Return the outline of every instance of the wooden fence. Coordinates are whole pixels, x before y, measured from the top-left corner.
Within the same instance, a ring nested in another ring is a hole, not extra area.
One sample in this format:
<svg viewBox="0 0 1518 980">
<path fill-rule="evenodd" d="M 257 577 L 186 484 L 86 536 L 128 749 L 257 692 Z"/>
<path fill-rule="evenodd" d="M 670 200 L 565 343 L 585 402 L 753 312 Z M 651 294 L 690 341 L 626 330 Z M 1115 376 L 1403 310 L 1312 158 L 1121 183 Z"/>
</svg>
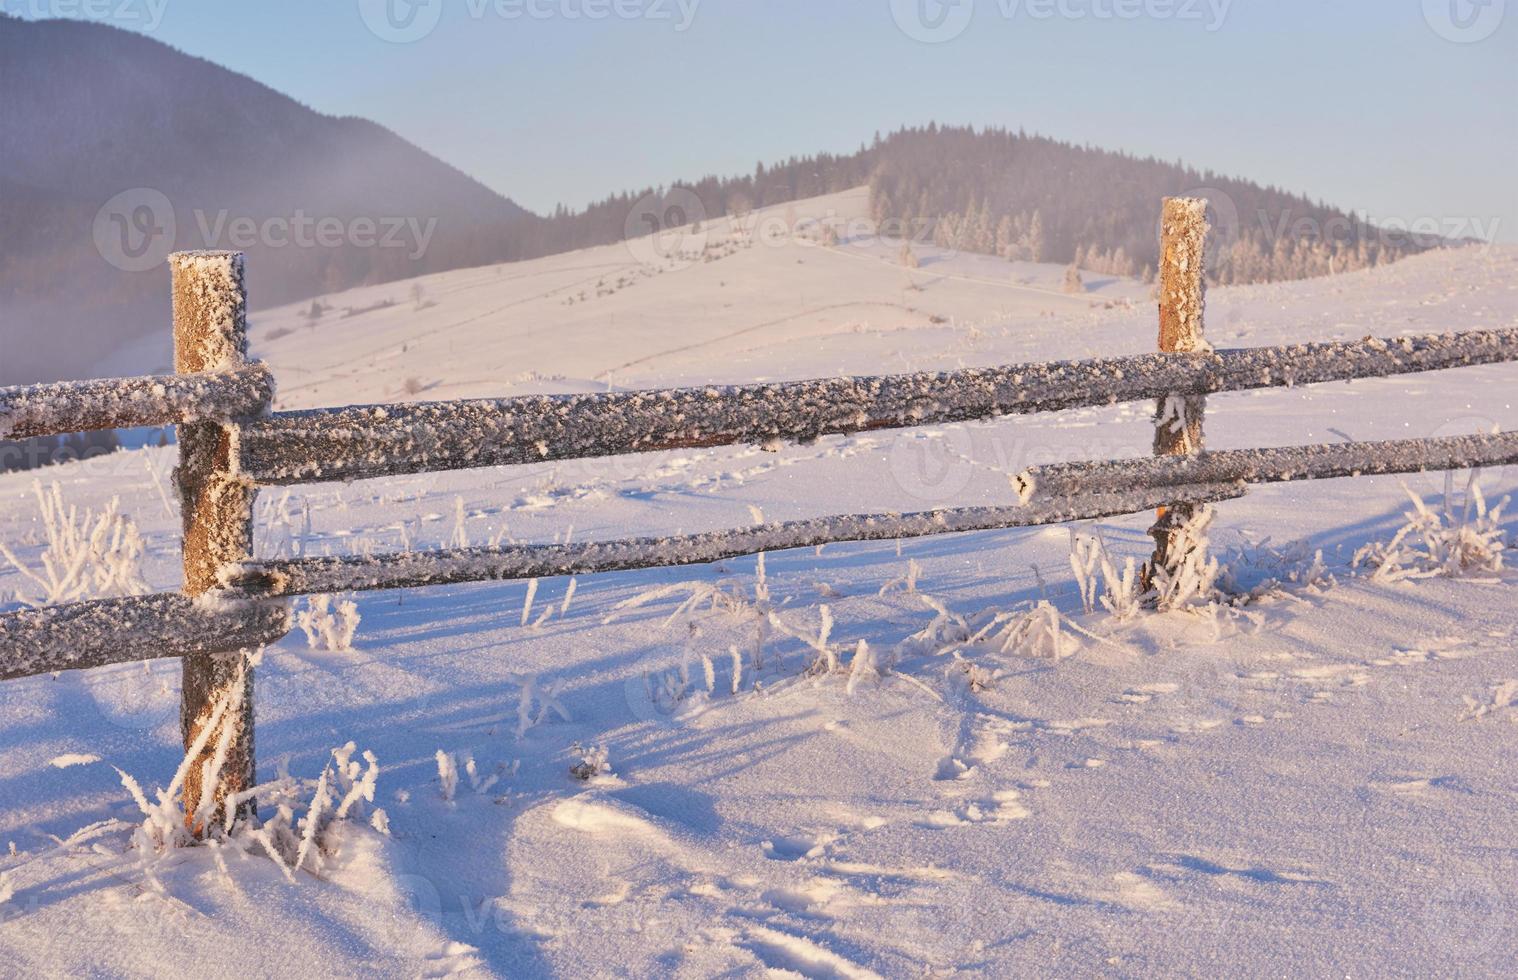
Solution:
<svg viewBox="0 0 1518 980">
<path fill-rule="evenodd" d="M 1518 433 L 1208 453 L 1201 445 L 1206 394 L 1372 378 L 1518 360 L 1518 329 L 1214 351 L 1203 340 L 1205 201 L 1172 198 L 1164 203 L 1159 353 L 1119 358 L 774 384 L 269 412 L 273 384 L 267 369 L 248 361 L 243 256 L 225 252 L 180 253 L 171 257 L 176 375 L 0 389 L 0 439 L 120 427 L 178 424 L 185 584 L 182 592 L 94 601 L 0 615 L 0 680 L 158 658 L 183 658 L 181 724 L 187 748 L 196 742 L 220 697 L 238 694 L 242 713 L 217 724 L 230 726 L 231 745 L 216 793 L 232 795 L 254 784 L 252 675 L 245 651 L 276 641 L 292 628 L 287 596 L 557 576 L 712 562 L 731 557 L 846 541 L 889 540 L 1160 511 L 1152 568 L 1169 563 L 1177 530 L 1197 505 L 1243 495 L 1247 484 L 1518 463 Z M 1039 466 L 1018 476 L 1019 504 L 903 514 L 849 515 L 668 538 L 464 549 L 376 556 L 257 560 L 251 553 L 256 488 L 698 447 L 811 441 L 825 436 L 1046 412 L 1148 399 L 1157 400 L 1155 457 Z M 209 751 L 185 792 L 186 813 L 196 813 Z M 200 744 L 218 745 L 220 730 Z"/>
</svg>

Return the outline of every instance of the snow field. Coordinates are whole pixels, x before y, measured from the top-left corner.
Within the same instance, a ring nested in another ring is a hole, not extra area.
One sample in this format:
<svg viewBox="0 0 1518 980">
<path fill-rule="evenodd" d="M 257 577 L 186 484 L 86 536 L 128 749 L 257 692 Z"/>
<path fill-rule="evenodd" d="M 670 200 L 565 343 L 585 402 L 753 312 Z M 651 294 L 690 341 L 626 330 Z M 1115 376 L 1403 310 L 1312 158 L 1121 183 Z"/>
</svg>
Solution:
<svg viewBox="0 0 1518 980">
<path fill-rule="evenodd" d="M 290 772 L 310 781 L 347 741 L 379 759 L 375 804 L 389 815 L 389 836 L 357 823 L 322 866 L 291 884 L 268 858 L 184 849 L 151 869 L 160 890 L 122 858 L 126 835 L 114 830 L 52 850 L 83 827 L 141 816 L 111 765 L 153 788 L 179 764 L 176 663 L 137 665 L 0 684 L 0 836 L 17 854 L 0 860 L 0 948 L 26 973 L 221 974 L 298 970 L 309 975 L 855 975 L 1505 972 L 1518 943 L 1512 747 L 1518 728 L 1512 572 L 1394 581 L 1349 566 L 1362 546 L 1393 540 L 1412 508 L 1396 477 L 1266 487 L 1217 506 L 1211 544 L 1246 589 L 1274 577 L 1286 586 L 1236 614 L 1086 615 L 1068 527 L 807 548 L 701 567 L 562 579 L 360 595 L 351 649 L 313 649 L 299 632 L 266 651 L 255 682 L 261 776 L 288 754 Z M 1153 312 L 1134 285 L 1135 309 L 1104 309 L 1003 285 L 1006 262 L 927 254 L 922 314 L 801 313 L 828 288 L 862 305 L 901 287 L 888 256 L 793 243 L 685 266 L 534 322 L 562 296 L 542 297 L 617 251 L 438 277 L 427 310 L 369 314 L 270 339 L 293 310 L 254 315 L 254 348 L 281 377 L 285 406 L 379 399 L 408 372 L 454 380 L 423 398 L 592 389 L 618 365 L 618 386 L 791 378 L 1136 352 L 1153 346 Z M 347 554 L 506 541 L 549 543 L 703 531 L 834 513 L 1016 503 L 1012 476 L 1035 463 L 1143 455 L 1152 437 L 1151 405 L 1136 404 L 987 423 L 826 439 L 806 448 L 699 450 L 262 492 L 257 554 Z M 1518 252 L 1459 250 L 1329 280 L 1213 291 L 1207 336 L 1227 346 L 1518 325 Z M 1512 365 L 1208 399 L 1208 443 L 1218 449 L 1448 435 L 1518 427 Z M 143 536 L 142 576 L 156 590 L 178 584 L 177 514 L 156 489 L 173 451 L 145 450 L 55 471 L 64 499 L 96 510 L 117 495 Z M 1043 601 L 1068 625 L 1054 646 L 965 644 L 954 621 L 1035 608 Z M 43 545 L 29 474 L 0 477 L 0 540 L 30 562 Z M 1118 565 L 1149 552 L 1146 515 L 1076 528 L 1101 537 Z M 338 356 L 343 344 L 367 338 L 380 357 L 405 335 L 409 368 Z M 1512 467 L 1481 476 L 1490 502 L 1518 489 Z M 576 343 L 576 331 L 616 323 L 608 343 Z M 723 298 L 718 276 L 764 295 Z M 1405 480 L 1432 501 L 1444 478 Z M 6 567 L 0 594 L 24 584 Z"/>
</svg>

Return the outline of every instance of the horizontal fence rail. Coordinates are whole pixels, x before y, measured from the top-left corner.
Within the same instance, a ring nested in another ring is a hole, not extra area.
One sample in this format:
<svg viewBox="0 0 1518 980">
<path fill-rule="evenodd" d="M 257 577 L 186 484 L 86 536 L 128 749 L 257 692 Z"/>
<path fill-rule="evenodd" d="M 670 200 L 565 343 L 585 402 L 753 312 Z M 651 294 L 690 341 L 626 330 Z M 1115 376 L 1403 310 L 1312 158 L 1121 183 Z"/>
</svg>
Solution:
<svg viewBox="0 0 1518 980">
<path fill-rule="evenodd" d="M 0 439 L 17 439 L 119 428 L 154 427 L 200 420 L 231 420 L 259 415 L 274 396 L 274 379 L 265 365 L 255 364 L 227 372 L 67 382 L 0 388 Z"/>
<path fill-rule="evenodd" d="M 257 647 L 278 641 L 292 629 L 289 612 L 281 603 L 237 603 L 198 601 L 177 592 L 152 595 L 109 599 L 10 613 L 0 617 L 0 680 L 122 663 Z"/>
<path fill-rule="evenodd" d="M 911 514 L 847 515 L 672 537 L 550 545 L 511 546 L 359 557 L 325 557 L 224 565 L 220 575 L 223 586 L 235 596 L 261 598 L 418 587 L 484 581 L 515 580 L 702 564 L 750 555 L 846 542 L 910 539 L 943 534 L 1053 524 L 1136 513 L 1179 499 L 1198 504 L 1242 497 L 1244 489 L 1233 486 L 1198 486 L 1127 493 L 1084 495 L 1044 501 L 1032 506 L 968 508 Z"/>
<path fill-rule="evenodd" d="M 1162 354 L 877 377 L 858 377 L 744 386 L 358 407 L 279 413 L 249 422 L 240 428 L 240 473 L 255 482 L 272 485 L 331 481 L 747 443 L 804 442 L 824 436 L 1098 406 L 1179 394 L 1201 394 L 1372 378 L 1518 360 L 1518 328 L 1434 335 L 1179 354 Z"/>
<path fill-rule="evenodd" d="M 1246 485 L 1369 475 L 1384 475 L 1518 464 L 1518 432 L 1446 438 L 1211 452 L 1197 455 L 1058 464 L 1026 470 L 1013 480 L 1022 506 L 970 508 L 911 514 L 849 515 L 666 538 L 468 549 L 360 557 L 325 557 L 225 565 L 218 575 L 223 588 L 240 597 L 277 597 L 571 575 L 700 564 L 749 555 L 851 541 L 907 539 L 949 533 L 1055 524 L 1136 513 L 1162 506 L 1209 503 L 1243 496 Z"/>
<path fill-rule="evenodd" d="M 1028 469 L 1016 477 L 1013 483 L 1025 504 L 1044 498 L 1057 499 L 1075 488 L 1094 493 L 1187 486 L 1193 484 L 1253 484 L 1492 467 L 1518 463 L 1518 431 L 1490 434 L 1379 442 L 1368 442 L 1207 452 L 1190 456 L 1150 457 L 1113 461 L 1093 461 L 1053 464 Z"/>
</svg>

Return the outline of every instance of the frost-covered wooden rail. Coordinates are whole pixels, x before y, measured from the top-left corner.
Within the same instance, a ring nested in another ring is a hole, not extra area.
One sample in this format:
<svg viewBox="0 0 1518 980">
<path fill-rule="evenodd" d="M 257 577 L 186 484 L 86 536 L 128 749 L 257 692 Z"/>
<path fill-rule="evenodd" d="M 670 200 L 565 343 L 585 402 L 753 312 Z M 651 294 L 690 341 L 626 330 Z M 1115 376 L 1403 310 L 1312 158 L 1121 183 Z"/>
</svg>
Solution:
<svg viewBox="0 0 1518 980">
<path fill-rule="evenodd" d="M 274 386 L 272 375 L 263 364 L 253 364 L 227 372 L 71 382 L 0 388 L 0 439 L 18 439 L 108 429 L 163 426 L 198 420 L 226 421 L 259 415 L 271 402 Z"/>
<path fill-rule="evenodd" d="M 462 549 L 428 553 L 405 553 L 368 557 L 330 557 L 246 563 L 223 568 L 223 584 L 241 598 L 262 598 L 415 587 L 468 582 L 517 580 L 710 563 L 736 557 L 844 542 L 910 539 L 943 534 L 1063 523 L 1136 513 L 1179 500 L 1196 505 L 1243 496 L 1243 486 L 1198 484 L 1184 487 L 1163 487 L 1144 492 L 1071 495 L 1024 506 L 965 508 L 910 514 L 848 515 L 654 539 Z"/>
<path fill-rule="evenodd" d="M 114 427 L 179 424 L 181 462 L 176 474 L 183 509 L 185 586 L 181 593 L 99 601 L 0 615 L 0 680 L 163 657 L 184 658 L 182 721 L 187 746 L 197 738 L 215 700 L 241 686 L 242 714 L 227 720 L 230 740 L 218 793 L 234 793 L 253 780 L 252 674 L 243 651 L 274 641 L 292 626 L 284 598 L 299 595 L 580 574 L 704 563 L 738 556 L 846 541 L 884 540 L 1064 522 L 1160 509 L 1154 564 L 1164 564 L 1177 526 L 1199 504 L 1240 496 L 1255 483 L 1518 463 L 1518 434 L 1207 453 L 1202 448 L 1202 415 L 1207 394 L 1382 377 L 1518 360 L 1518 328 L 1214 352 L 1202 338 L 1205 202 L 1172 199 L 1164 204 L 1159 354 L 902 375 L 728 387 L 358 407 L 269 414 L 273 383 L 264 367 L 247 361 L 242 257 L 232 252 L 181 253 L 172 257 L 176 376 L 0 389 L 0 436 L 17 438 Z M 259 561 L 252 556 L 253 501 L 258 486 L 387 477 L 420 472 L 740 444 L 776 445 L 864 431 L 950 423 L 1144 400 L 1158 403 L 1154 458 L 1035 467 L 1015 480 L 1020 504 L 904 514 L 848 515 L 667 538 L 485 548 L 378 556 Z M 186 789 L 187 812 L 195 812 L 209 757 Z"/>
<path fill-rule="evenodd" d="M 793 383 L 342 408 L 280 413 L 251 421 L 240 428 L 241 472 L 262 485 L 299 484 L 735 444 L 769 444 L 880 429 L 942 424 L 1153 399 L 1372 378 L 1508 361 L 1518 358 L 1518 329 L 1413 337 L 1028 364 L 928 374 L 838 378 Z"/>
</svg>

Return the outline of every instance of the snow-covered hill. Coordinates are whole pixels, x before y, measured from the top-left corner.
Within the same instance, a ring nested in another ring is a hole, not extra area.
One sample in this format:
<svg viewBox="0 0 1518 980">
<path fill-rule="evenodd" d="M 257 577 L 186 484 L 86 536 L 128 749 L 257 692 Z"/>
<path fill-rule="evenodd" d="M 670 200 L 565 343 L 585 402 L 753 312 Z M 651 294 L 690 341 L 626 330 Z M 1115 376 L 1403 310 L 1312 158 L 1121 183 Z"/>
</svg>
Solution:
<svg viewBox="0 0 1518 980">
<path fill-rule="evenodd" d="M 137 811 L 110 764 L 161 785 L 177 765 L 177 665 L 153 664 L 0 684 L 0 831 L 18 852 L 0 863 L 0 947 L 22 972 L 387 974 L 935 976 L 1507 972 L 1518 944 L 1518 772 L 1510 763 L 1518 727 L 1518 580 L 1509 572 L 1389 583 L 1348 567 L 1359 547 L 1393 538 L 1410 504 L 1397 479 L 1265 487 L 1219 507 L 1212 543 L 1246 586 L 1273 575 L 1287 584 L 1246 610 L 1118 620 L 1081 611 L 1066 527 L 844 546 L 680 570 L 362 596 L 354 651 L 312 651 L 299 633 L 266 652 L 257 680 L 259 757 L 314 778 L 331 749 L 351 740 L 377 754 L 389 837 L 355 826 L 316 876 L 289 885 L 271 860 L 188 851 L 140 866 L 112 826 L 50 854 L 56 837 Z M 651 251 L 649 241 L 339 294 L 314 323 L 293 307 L 255 317 L 253 343 L 281 380 L 280 407 L 887 372 L 1149 350 L 1156 330 L 1147 286 L 1089 276 L 1086 296 L 1062 293 L 1063 270 L 918 249 L 916 270 L 901 266 L 898 242 L 848 235 L 826 248 L 813 218 L 860 218 L 866 200 L 857 192 L 797 205 L 793 232 L 782 208 L 742 233 L 720 220 Z M 1150 406 L 1133 406 L 829 440 L 772 453 L 740 447 L 327 486 L 261 495 L 258 551 L 336 553 L 506 539 L 543 542 L 710 529 L 768 519 L 1016 500 L 1008 478 L 1032 462 L 1147 453 Z M 1518 249 L 1463 249 L 1330 279 L 1213 291 L 1208 336 L 1219 347 L 1518 325 Z M 1211 399 L 1207 435 L 1215 448 L 1419 436 L 1518 426 L 1518 365 Z M 52 472 L 69 500 L 96 507 L 117 493 L 147 537 L 146 576 L 155 589 L 177 584 L 177 517 L 166 481 L 173 450 L 147 450 Z M 1055 660 L 1033 656 L 1040 644 L 964 644 L 959 623 L 1046 600 L 1070 619 Z M 42 544 L 29 474 L 0 477 L 0 540 L 34 562 Z M 1118 560 L 1146 554 L 1145 517 L 1092 526 Z M 463 774 L 454 801 L 444 801 L 437 752 L 476 761 L 482 792 Z M 1518 489 L 1512 470 L 1482 476 L 1491 500 Z M 604 751 L 609 769 L 582 783 L 568 769 Z M 840 672 L 808 670 L 823 630 Z M 1407 486 L 1434 501 L 1445 482 L 1420 476 Z M 683 597 L 713 586 L 725 594 L 680 612 Z M 756 652 L 758 607 L 778 617 Z M 0 594 L 26 585 L 6 568 Z"/>
</svg>

